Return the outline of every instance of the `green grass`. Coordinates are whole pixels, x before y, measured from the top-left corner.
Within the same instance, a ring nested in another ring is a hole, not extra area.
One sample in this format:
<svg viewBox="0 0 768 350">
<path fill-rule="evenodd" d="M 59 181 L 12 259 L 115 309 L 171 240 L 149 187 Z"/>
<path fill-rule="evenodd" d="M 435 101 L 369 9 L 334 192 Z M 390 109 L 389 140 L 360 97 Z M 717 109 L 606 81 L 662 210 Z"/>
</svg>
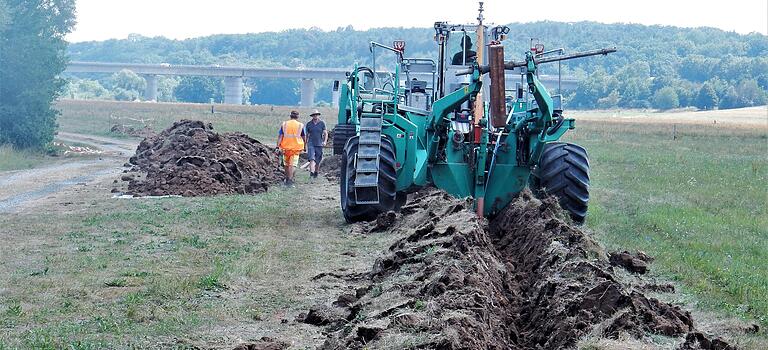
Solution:
<svg viewBox="0 0 768 350">
<path fill-rule="evenodd" d="M 89 146 L 80 143 L 72 142 L 67 142 L 66 145 L 59 143 L 52 145 L 48 151 L 17 149 L 9 145 L 0 145 L 0 172 L 5 171 L 31 169 L 51 162 L 78 159 L 88 159 L 98 157 L 98 155 L 68 152 L 68 146 L 75 146 L 80 147 Z"/>
<path fill-rule="evenodd" d="M 671 125 L 598 123 L 582 122 L 569 138 L 587 148 L 590 153 L 592 195 L 587 225 L 595 231 L 602 242 L 612 249 L 643 250 L 658 259 L 651 267 L 658 274 L 680 282 L 684 290 L 697 296 L 699 305 L 705 309 L 724 310 L 731 314 L 759 320 L 764 326 L 768 326 L 768 255 L 768 140 L 765 129 L 749 130 L 730 129 L 713 126 L 678 126 L 678 140 L 671 138 Z"/>
<path fill-rule="evenodd" d="M 221 196 L 206 198 L 168 198 L 156 200 L 128 200 L 99 202 L 98 208 L 86 203 L 76 216 L 68 211 L 0 217 L 0 226 L 14 234 L 4 247 L 14 247 L 13 252 L 0 246 L 0 285 L 5 288 L 0 296 L 0 344 L 10 348 L 85 348 L 168 347 L 167 341 L 175 337 L 246 324 L 257 327 L 253 322 L 273 322 L 279 324 L 283 313 L 299 314 L 318 301 L 307 297 L 303 288 L 313 275 L 341 265 L 342 252 L 358 247 L 371 253 L 383 249 L 386 238 L 351 237 L 342 233 L 343 221 L 334 203 L 320 206 L 295 206 L 298 189 L 278 189 L 256 196 Z"/>
<path fill-rule="evenodd" d="M 51 160 L 53 158 L 41 152 L 22 150 L 18 150 L 10 146 L 6 145 L 4 146 L 0 146 L 0 171 L 19 170 L 33 168 Z"/>
</svg>

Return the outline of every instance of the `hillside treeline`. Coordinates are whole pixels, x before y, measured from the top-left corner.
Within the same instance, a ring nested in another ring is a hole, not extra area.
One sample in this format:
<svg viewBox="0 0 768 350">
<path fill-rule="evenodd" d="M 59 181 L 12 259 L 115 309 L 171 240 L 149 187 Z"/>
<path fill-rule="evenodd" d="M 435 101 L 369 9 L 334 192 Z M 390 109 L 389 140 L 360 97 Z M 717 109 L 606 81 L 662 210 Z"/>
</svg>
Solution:
<svg viewBox="0 0 768 350">
<path fill-rule="evenodd" d="M 545 22 L 510 24 L 510 36 L 505 42 L 507 59 L 521 59 L 532 38 L 538 38 L 547 49 L 564 48 L 567 53 L 605 47 L 617 47 L 619 51 L 606 57 L 580 59 L 562 63 L 563 74 L 580 78 L 580 87 L 565 97 L 569 108 L 653 108 L 666 109 L 691 106 L 703 109 L 732 108 L 765 104 L 768 87 L 768 36 L 756 33 L 744 35 L 712 28 L 686 28 L 629 24 L 605 24 L 590 22 L 567 23 Z M 436 49 L 431 28 L 383 28 L 360 31 L 347 26 L 330 32 L 317 29 L 300 29 L 266 33 L 235 35 L 219 35 L 183 40 L 174 40 L 133 35 L 126 39 L 70 44 L 69 53 L 72 60 L 87 61 L 186 64 L 204 64 L 303 67 L 351 67 L 355 62 L 370 63 L 369 41 L 389 43 L 399 38 L 407 41 L 406 57 L 435 57 Z M 206 102 L 211 98 L 221 99 L 222 83 L 216 79 L 167 77 L 160 80 L 160 100 Z M 131 72 L 124 72 L 117 76 L 94 76 L 73 80 L 68 93 L 70 97 L 131 99 L 138 98 L 141 90 L 127 88 L 118 82 Z M 252 80 L 247 83 L 245 98 L 251 103 L 298 104 L 298 82 L 281 80 Z M 330 101 L 330 88 L 323 87 L 317 94 L 318 100 Z M 557 73 L 557 63 L 543 67 L 544 73 Z"/>
</svg>

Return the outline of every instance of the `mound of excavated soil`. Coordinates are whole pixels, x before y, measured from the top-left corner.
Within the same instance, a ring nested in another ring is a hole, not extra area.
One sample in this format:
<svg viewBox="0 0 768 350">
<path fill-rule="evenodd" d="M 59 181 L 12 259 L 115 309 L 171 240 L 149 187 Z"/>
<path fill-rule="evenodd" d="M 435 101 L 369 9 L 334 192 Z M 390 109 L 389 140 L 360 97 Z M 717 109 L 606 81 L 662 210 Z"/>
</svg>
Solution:
<svg viewBox="0 0 768 350">
<path fill-rule="evenodd" d="M 135 156 L 131 157 L 129 162 L 133 166 L 130 172 L 121 178 L 128 183 L 128 192 L 135 195 L 172 195 L 195 196 L 233 193 L 250 194 L 263 192 L 283 178 L 282 172 L 279 167 L 279 159 L 273 148 L 265 145 L 242 133 L 215 133 L 211 124 L 200 121 L 180 120 L 159 134 L 148 137 L 139 144 Z"/>
<path fill-rule="evenodd" d="M 685 346 L 710 340 L 695 331 L 691 315 L 677 307 L 646 296 L 640 288 L 623 281 L 599 245 L 579 229 L 565 221 L 555 199 L 538 200 L 525 193 L 488 224 L 474 215 L 471 204 L 434 190 L 427 190 L 411 199 L 399 214 L 387 213 L 383 220 L 391 224 L 386 228 L 379 222 L 363 224 L 356 229 L 364 233 L 381 230 L 400 237 L 366 275 L 356 277 L 356 283 L 364 285 L 353 294 L 343 294 L 333 304 L 314 307 L 303 318 L 304 322 L 325 327 L 329 335 L 323 349 L 399 348 L 440 349 L 557 349 L 574 347 L 580 338 L 595 331 L 608 338 L 617 338 L 621 334 L 637 337 L 650 333 L 689 339 Z"/>
<path fill-rule="evenodd" d="M 332 155 L 323 158 L 320 165 L 319 169 L 329 181 L 334 182 L 338 182 L 340 177 L 341 163 L 341 155 Z"/>
</svg>

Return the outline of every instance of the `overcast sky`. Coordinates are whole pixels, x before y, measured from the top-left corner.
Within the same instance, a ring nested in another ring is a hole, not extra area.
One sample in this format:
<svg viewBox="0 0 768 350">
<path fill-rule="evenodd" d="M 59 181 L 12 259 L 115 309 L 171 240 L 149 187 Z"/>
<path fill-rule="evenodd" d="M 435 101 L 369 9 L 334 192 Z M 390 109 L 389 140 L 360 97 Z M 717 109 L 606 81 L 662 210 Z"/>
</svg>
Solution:
<svg viewBox="0 0 768 350">
<path fill-rule="evenodd" d="M 297 28 L 318 27 L 327 31 L 352 24 L 357 29 L 376 27 L 431 27 L 435 21 L 444 20 L 456 23 L 473 23 L 476 17 L 477 1 L 390 0 L 356 1 L 326 0 L 301 1 L 295 0 L 218 0 L 214 1 L 166 0 L 77 0 L 78 25 L 68 37 L 71 42 L 125 38 L 131 33 L 180 39 L 217 34 L 252 33 Z M 707 26 L 740 33 L 758 32 L 768 36 L 768 0 L 697 1 L 693 0 L 565 0 L 531 1 L 485 0 L 485 17 L 487 22 L 498 24 L 544 20 L 571 22 L 587 20 L 605 23 L 630 23 L 670 25 L 685 27 Z M 535 3 L 545 4 L 540 8 L 532 7 Z"/>
</svg>

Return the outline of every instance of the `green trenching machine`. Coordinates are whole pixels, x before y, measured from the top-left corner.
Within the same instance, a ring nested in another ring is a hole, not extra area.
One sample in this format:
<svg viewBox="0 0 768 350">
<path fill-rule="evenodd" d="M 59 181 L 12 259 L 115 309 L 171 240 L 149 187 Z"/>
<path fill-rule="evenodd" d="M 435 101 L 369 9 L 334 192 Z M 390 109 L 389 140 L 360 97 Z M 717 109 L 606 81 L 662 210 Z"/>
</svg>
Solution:
<svg viewBox="0 0 768 350">
<path fill-rule="evenodd" d="M 438 47 L 438 60 L 403 57 L 405 43 L 397 40 L 391 47 L 373 42 L 369 45 L 375 59 L 372 67 L 356 66 L 340 89 L 338 124 L 334 130 L 334 154 L 341 154 L 341 208 L 347 222 L 368 220 L 404 204 L 408 193 L 432 184 L 458 198 L 473 197 L 478 215 L 489 216 L 499 212 L 528 186 L 536 193 L 556 195 L 561 205 L 577 223 L 583 222 L 587 212 L 589 178 L 588 157 L 585 149 L 575 144 L 557 142 L 566 131 L 574 128 L 574 120 L 563 115 L 558 96 L 551 96 L 538 77 L 537 68 L 540 64 L 614 52 L 615 48 L 564 55 L 562 49 L 545 52 L 542 45 L 536 43 L 521 61 L 504 61 L 503 41 L 510 29 L 503 26 L 490 27 L 483 24 L 482 3 L 477 25 L 453 25 L 443 22 L 435 23 L 435 37 Z M 395 57 L 394 69 L 384 72 L 376 71 L 375 49 L 391 50 Z M 516 87 L 508 91 L 505 84 L 509 79 Z"/>
</svg>

